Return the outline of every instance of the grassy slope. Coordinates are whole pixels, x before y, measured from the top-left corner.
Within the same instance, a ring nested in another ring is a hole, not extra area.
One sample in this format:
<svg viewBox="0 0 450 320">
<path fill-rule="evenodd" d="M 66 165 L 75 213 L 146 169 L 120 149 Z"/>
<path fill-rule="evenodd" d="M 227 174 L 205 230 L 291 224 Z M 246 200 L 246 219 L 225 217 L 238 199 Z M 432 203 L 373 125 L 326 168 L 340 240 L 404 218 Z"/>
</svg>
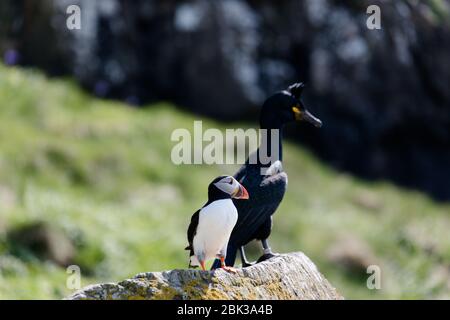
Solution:
<svg viewBox="0 0 450 320">
<path fill-rule="evenodd" d="M 174 128 L 192 128 L 193 116 L 176 110 L 170 105 L 160 104 L 144 110 L 130 108 L 120 103 L 98 100 L 83 94 L 71 81 L 49 80 L 37 72 L 0 67 L 0 298 L 60 298 L 71 292 L 65 288 L 66 276 L 65 270 L 47 262 L 12 255 L 1 231 L 3 223 L 9 228 L 31 221 L 44 220 L 62 229 L 74 239 L 81 239 L 85 245 L 76 259 L 85 268 L 91 269 L 90 275 L 83 277 L 83 285 L 101 281 L 117 281 L 140 272 L 186 267 L 185 232 L 191 213 L 205 201 L 205 189 L 211 178 L 223 173 L 233 173 L 237 166 L 174 166 L 170 160 L 171 147 L 170 135 Z M 287 144 L 285 151 L 285 168 L 289 175 L 289 190 L 275 218 L 272 245 L 279 252 L 302 250 L 318 264 L 319 268 L 347 298 L 414 298 L 449 297 L 450 230 L 450 207 L 438 205 L 418 193 L 406 192 L 385 183 L 369 184 L 331 170 L 301 148 Z M 329 259 L 329 250 L 344 237 L 348 237 L 367 244 L 382 269 L 382 290 L 367 290 L 365 277 L 342 269 Z M 206 121 L 202 126 L 224 128 L 222 124 Z"/>
</svg>

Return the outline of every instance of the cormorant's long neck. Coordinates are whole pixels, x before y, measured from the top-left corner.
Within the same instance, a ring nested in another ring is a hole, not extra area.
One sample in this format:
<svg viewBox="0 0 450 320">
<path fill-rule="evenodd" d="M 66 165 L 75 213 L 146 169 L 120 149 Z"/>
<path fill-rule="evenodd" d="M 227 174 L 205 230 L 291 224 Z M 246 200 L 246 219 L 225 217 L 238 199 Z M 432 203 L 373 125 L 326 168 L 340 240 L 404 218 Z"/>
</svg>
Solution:
<svg viewBox="0 0 450 320">
<path fill-rule="evenodd" d="M 271 162 L 272 163 L 278 160 L 282 161 L 282 129 L 283 125 L 272 119 L 268 119 L 261 118 L 260 125 L 261 129 L 266 129 L 261 132 L 264 133 L 262 137 L 260 146 L 258 151 L 258 161 L 261 165 L 261 156 L 264 157 L 270 158 Z M 263 160 L 263 164 L 266 164 Z"/>
</svg>

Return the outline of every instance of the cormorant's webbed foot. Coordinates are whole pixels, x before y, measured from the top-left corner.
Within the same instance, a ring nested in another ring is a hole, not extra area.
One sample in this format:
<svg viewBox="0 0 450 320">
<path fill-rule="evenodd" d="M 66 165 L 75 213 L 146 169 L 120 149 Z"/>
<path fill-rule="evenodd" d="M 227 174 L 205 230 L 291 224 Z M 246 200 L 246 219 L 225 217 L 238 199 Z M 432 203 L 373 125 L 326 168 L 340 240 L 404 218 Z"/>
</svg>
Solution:
<svg viewBox="0 0 450 320">
<path fill-rule="evenodd" d="M 267 260 L 271 258 L 276 256 L 276 254 L 269 252 L 271 253 L 264 253 L 257 261 L 257 263 L 259 263 Z"/>
<path fill-rule="evenodd" d="M 255 262 L 242 261 L 242 268 L 244 268 L 252 266 L 257 263 Z"/>
<path fill-rule="evenodd" d="M 239 250 L 240 250 L 241 260 L 242 264 L 242 268 L 248 267 L 253 265 L 256 263 L 254 262 L 249 262 L 246 257 L 245 251 L 244 250 L 244 246 L 241 246 Z"/>
</svg>

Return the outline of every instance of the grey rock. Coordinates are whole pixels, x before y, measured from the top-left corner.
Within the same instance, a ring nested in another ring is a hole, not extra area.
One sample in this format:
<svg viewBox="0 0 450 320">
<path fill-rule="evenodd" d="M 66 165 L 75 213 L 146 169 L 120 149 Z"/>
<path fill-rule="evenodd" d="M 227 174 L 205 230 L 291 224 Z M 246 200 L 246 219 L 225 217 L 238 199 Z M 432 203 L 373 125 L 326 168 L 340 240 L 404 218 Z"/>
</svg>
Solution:
<svg viewBox="0 0 450 320">
<path fill-rule="evenodd" d="M 230 273 L 220 269 L 213 271 L 187 270 L 174 270 L 159 272 L 150 272 L 138 274 L 133 278 L 116 283 L 108 283 L 91 285 L 74 293 L 66 299 L 73 300 L 103 300 L 164 299 L 180 299 L 184 300 L 199 299 L 240 299 L 244 300 L 261 299 L 281 299 L 318 300 L 323 299 L 334 300 L 343 298 L 337 291 L 323 276 L 318 270 L 312 261 L 301 252 L 282 254 L 269 260 L 244 269 L 238 269 L 236 273 Z"/>
</svg>

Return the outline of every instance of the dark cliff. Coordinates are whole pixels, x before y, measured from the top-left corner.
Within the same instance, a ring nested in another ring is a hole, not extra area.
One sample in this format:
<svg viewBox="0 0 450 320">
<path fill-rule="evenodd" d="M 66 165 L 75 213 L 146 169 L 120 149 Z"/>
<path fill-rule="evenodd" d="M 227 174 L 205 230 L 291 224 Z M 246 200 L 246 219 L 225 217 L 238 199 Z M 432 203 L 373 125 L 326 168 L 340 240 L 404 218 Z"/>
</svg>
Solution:
<svg viewBox="0 0 450 320">
<path fill-rule="evenodd" d="M 65 23 L 65 1 L 59 1 L 52 6 L 50 1 L 22 1 L 2 1 L 0 14 L 5 16 L 1 21 L 0 49 L 4 52 L 5 62 L 39 66 L 54 74 L 71 73 L 88 89 L 100 96 L 124 99 L 134 105 L 162 99 L 170 100 L 197 113 L 228 120 L 243 118 L 256 119 L 257 109 L 267 95 L 295 81 L 302 80 L 307 82 L 305 101 L 325 124 L 321 131 L 305 127 L 290 130 L 290 135 L 308 145 L 325 160 L 337 167 L 370 179 L 388 179 L 405 186 L 421 189 L 442 200 L 450 199 L 450 76 L 450 6 L 447 0 L 425 1 L 350 1 L 330 0 L 298 1 L 290 0 L 276 1 L 231 0 L 225 1 L 133 1 L 105 0 L 98 4 L 94 2 L 69 1 L 82 7 L 83 29 L 73 32 L 53 26 Z M 375 4 L 381 7 L 381 30 L 370 30 L 366 27 L 367 7 Z"/>
</svg>

